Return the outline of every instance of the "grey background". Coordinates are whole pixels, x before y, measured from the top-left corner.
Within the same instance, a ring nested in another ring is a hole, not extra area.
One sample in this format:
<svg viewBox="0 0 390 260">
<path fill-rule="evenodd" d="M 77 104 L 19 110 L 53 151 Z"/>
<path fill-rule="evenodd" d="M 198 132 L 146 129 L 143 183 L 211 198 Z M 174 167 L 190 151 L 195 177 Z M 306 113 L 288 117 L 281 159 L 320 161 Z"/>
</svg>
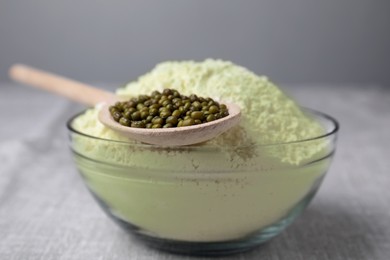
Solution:
<svg viewBox="0 0 390 260">
<path fill-rule="evenodd" d="M 390 126 L 390 28 L 390 0 L 267 0 L 263 1 L 193 0 L 118 1 L 88 0 L 29 1 L 15 0 L 0 0 L 0 119 L 7 123 L 0 126 L 0 260 L 39 259 L 159 259 L 174 260 L 194 258 L 175 256 L 148 249 L 116 226 L 101 211 L 88 193 L 72 162 L 67 142 L 67 133 L 63 123 L 83 107 L 48 93 L 7 83 L 6 70 L 15 62 L 25 63 L 87 82 L 99 82 L 98 86 L 111 89 L 148 71 L 158 62 L 170 59 L 202 59 L 210 57 L 232 60 L 260 74 L 268 75 L 278 83 L 282 83 L 301 104 L 330 114 L 340 121 L 341 129 L 336 156 L 329 173 L 317 196 L 302 216 L 277 238 L 251 252 L 223 259 L 308 260 L 390 260 L 390 185 L 388 156 L 390 144 L 388 133 Z M 17 100 L 23 101 L 15 106 Z"/>
<path fill-rule="evenodd" d="M 191 0 L 119 1 L 87 0 L 83 1 L 67 0 L 54 1 L 44 0 L 29 1 L 15 0 L 0 0 L 0 81 L 7 81 L 6 69 L 15 62 L 25 63 L 85 81 L 124 83 L 148 71 L 158 62 L 173 59 L 190 59 L 201 60 L 208 57 L 220 58 L 234 61 L 260 74 L 268 75 L 278 83 L 355 83 L 355 85 L 374 84 L 390 86 L 390 32 L 390 0 L 335 0 L 319 1 L 307 0 L 263 1 Z"/>
</svg>

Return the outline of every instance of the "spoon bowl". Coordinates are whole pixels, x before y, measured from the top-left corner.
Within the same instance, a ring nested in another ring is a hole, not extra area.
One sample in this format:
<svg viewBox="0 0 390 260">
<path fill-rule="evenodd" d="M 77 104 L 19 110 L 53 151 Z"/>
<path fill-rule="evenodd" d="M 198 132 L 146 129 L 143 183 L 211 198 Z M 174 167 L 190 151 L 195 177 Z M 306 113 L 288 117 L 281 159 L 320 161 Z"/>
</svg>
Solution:
<svg viewBox="0 0 390 260">
<path fill-rule="evenodd" d="M 104 104 L 99 113 L 99 121 L 109 128 L 126 137 L 146 143 L 162 146 L 178 146 L 189 145 L 203 142 L 214 138 L 232 127 L 238 123 L 240 119 L 240 109 L 237 105 L 230 103 L 225 103 L 229 111 L 229 115 L 220 119 L 206 123 L 190 126 L 171 128 L 150 129 L 129 127 L 121 125 L 113 119 L 109 111 L 109 104 Z"/>
</svg>

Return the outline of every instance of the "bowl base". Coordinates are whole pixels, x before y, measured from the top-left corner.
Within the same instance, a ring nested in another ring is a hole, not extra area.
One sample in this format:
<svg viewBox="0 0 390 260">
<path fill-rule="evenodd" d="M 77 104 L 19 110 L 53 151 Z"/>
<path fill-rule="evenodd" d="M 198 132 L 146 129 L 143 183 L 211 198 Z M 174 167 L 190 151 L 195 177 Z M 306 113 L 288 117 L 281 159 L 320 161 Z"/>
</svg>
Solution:
<svg viewBox="0 0 390 260">
<path fill-rule="evenodd" d="M 172 240 L 154 236 L 148 232 L 137 226 L 119 218 L 112 213 L 107 205 L 93 194 L 95 198 L 110 218 L 129 233 L 138 239 L 147 246 L 156 249 L 171 253 L 183 255 L 202 256 L 220 256 L 236 254 L 251 250 L 275 237 L 296 219 L 306 207 L 316 193 L 317 189 L 313 189 L 310 193 L 305 196 L 294 208 L 290 210 L 286 216 L 277 222 L 271 225 L 240 239 L 216 242 L 196 242 Z"/>
</svg>

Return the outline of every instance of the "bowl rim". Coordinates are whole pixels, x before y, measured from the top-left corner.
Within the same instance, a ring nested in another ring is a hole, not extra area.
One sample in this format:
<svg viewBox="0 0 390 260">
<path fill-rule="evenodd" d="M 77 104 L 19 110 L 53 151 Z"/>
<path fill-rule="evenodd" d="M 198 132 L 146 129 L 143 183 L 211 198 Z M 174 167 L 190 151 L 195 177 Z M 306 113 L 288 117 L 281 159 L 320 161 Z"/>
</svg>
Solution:
<svg viewBox="0 0 390 260">
<path fill-rule="evenodd" d="M 333 117 L 327 114 L 314 109 L 309 108 L 305 107 L 301 107 L 302 111 L 306 114 L 316 115 L 315 116 L 326 120 L 331 123 L 332 127 L 323 134 L 318 136 L 292 141 L 284 142 L 280 142 L 260 144 L 236 145 L 216 145 L 208 144 L 184 146 L 179 146 L 171 147 L 176 149 L 182 147 L 187 149 L 190 148 L 203 148 L 228 147 L 236 148 L 253 147 L 253 146 L 260 147 L 274 146 L 294 144 L 302 143 L 319 140 L 337 134 L 340 128 L 339 122 Z M 122 144 L 131 145 L 136 147 L 151 148 L 170 148 L 168 147 L 162 147 L 160 146 L 142 143 L 138 143 L 134 140 L 130 141 L 116 140 L 98 137 L 80 131 L 76 129 L 72 126 L 73 121 L 78 117 L 83 114 L 91 108 L 87 108 L 77 113 L 69 118 L 66 123 L 66 126 L 70 133 L 74 133 L 85 137 L 100 141 L 111 142 L 118 144 Z"/>
</svg>

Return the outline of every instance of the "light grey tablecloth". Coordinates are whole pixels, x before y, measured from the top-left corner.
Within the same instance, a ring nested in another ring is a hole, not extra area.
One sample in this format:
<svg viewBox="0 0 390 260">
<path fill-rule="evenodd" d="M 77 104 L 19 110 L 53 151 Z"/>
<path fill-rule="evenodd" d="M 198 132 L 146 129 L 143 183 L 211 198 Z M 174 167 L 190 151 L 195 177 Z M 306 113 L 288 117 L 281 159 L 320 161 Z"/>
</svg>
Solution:
<svg viewBox="0 0 390 260">
<path fill-rule="evenodd" d="M 149 249 L 130 237 L 106 217 L 86 190 L 73 164 L 67 145 L 65 122 L 73 113 L 80 111 L 82 107 L 46 93 L 16 85 L 0 84 L 0 214 L 0 259 L 26 260 L 31 259 L 187 259 L 190 257 L 176 256 Z M 226 259 L 308 260 L 312 259 L 341 260 L 349 259 L 390 260 L 390 91 L 379 87 L 366 87 L 354 88 L 341 87 L 290 87 L 289 92 L 306 106 L 320 110 L 336 117 L 342 123 L 337 153 L 329 173 L 317 196 L 302 216 L 279 236 L 263 246 L 245 254 L 230 257 Z"/>
</svg>

